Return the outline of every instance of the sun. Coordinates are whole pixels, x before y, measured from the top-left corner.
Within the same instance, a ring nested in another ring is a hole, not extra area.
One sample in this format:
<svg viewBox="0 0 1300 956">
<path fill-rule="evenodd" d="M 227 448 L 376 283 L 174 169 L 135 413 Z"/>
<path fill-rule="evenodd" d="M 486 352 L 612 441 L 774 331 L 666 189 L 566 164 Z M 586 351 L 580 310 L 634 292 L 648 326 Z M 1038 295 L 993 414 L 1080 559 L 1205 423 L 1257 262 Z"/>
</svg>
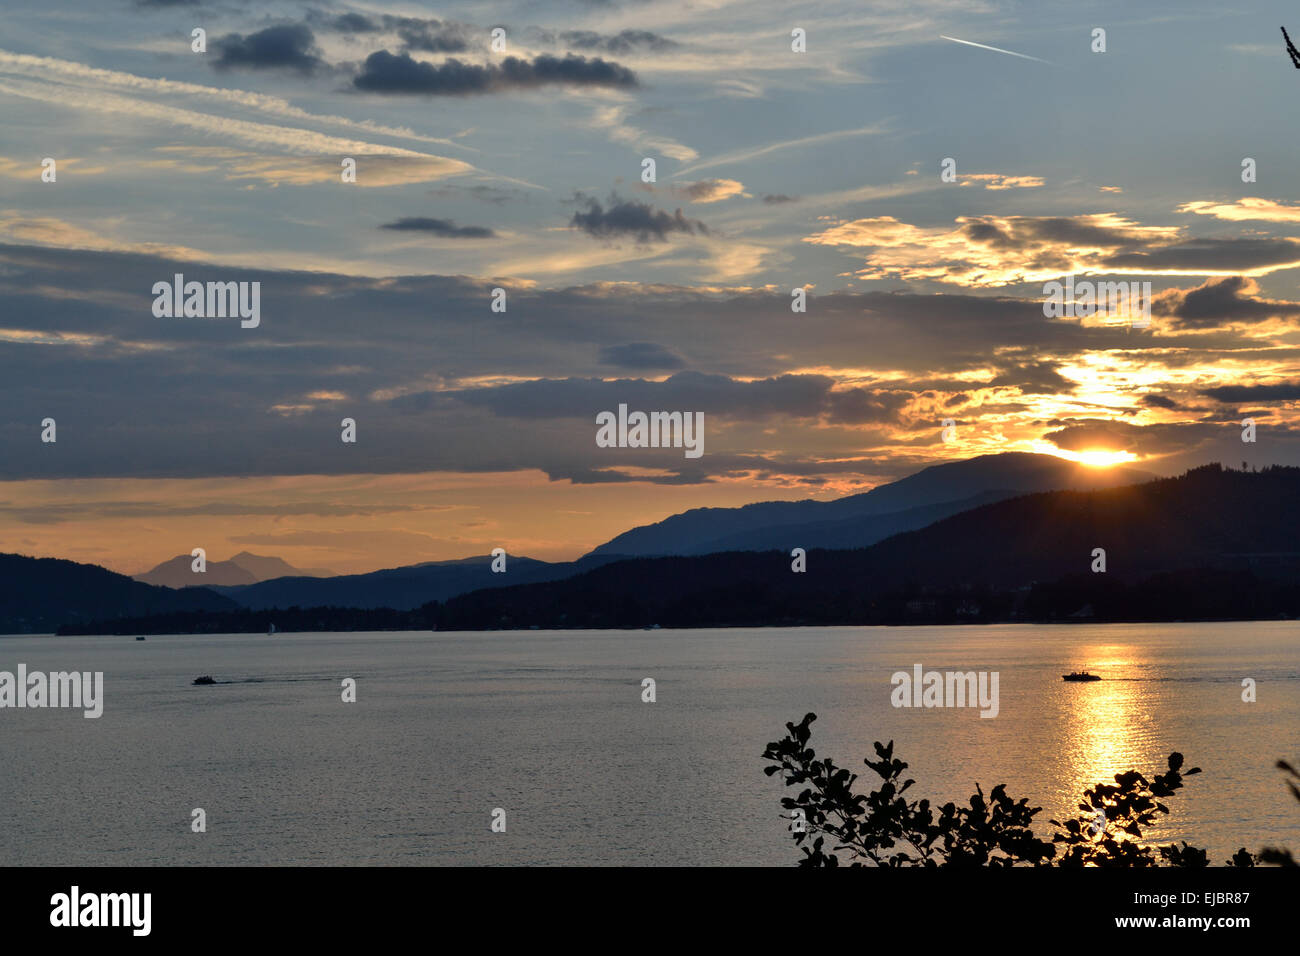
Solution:
<svg viewBox="0 0 1300 956">
<path fill-rule="evenodd" d="M 1106 468 L 1139 461 L 1139 457 L 1131 451 L 1095 447 L 1078 450 L 1060 448 L 1047 440 L 1038 440 L 1031 445 L 1032 449 L 1035 453 L 1052 455 L 1093 468 Z"/>
<path fill-rule="evenodd" d="M 1131 452 L 1106 449 L 1087 449 L 1083 451 L 1058 453 L 1085 466 L 1103 468 L 1136 461 L 1138 457 Z"/>
</svg>

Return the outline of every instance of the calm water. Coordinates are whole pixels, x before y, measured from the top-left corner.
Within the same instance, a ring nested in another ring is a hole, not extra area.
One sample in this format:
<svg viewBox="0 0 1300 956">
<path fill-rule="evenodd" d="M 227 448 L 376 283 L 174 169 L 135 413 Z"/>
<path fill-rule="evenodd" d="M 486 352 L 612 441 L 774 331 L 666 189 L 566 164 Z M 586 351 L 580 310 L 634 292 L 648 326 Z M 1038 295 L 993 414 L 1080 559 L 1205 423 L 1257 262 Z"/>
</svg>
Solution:
<svg viewBox="0 0 1300 956">
<path fill-rule="evenodd" d="M 0 864 L 791 864 L 798 858 L 777 803 L 787 788 L 762 773 L 761 751 L 791 721 L 815 711 L 813 747 L 859 772 L 874 739 L 894 739 L 921 796 L 946 803 L 1000 782 L 1044 808 L 1039 820 L 1070 813 L 1083 787 L 1126 769 L 1157 770 L 1175 748 L 1205 770 L 1169 803 L 1174 813 L 1158 835 L 1209 847 L 1217 865 L 1240 845 L 1284 844 L 1300 851 L 1300 811 L 1273 762 L 1300 758 L 1300 622 L 1233 624 L 446 633 L 117 638 L 0 638 L 0 669 L 104 671 L 105 715 L 89 721 L 78 711 L 0 710 Z M 927 669 L 999 671 L 1000 714 L 983 720 L 975 709 L 894 709 L 889 675 L 918 663 Z M 1107 678 L 1098 684 L 1065 684 L 1059 675 L 1082 666 Z M 1241 702 L 1241 678 L 1258 681 L 1258 703 Z M 340 680 L 357 679 L 358 703 L 342 703 Z M 208 833 L 190 832 L 190 810 L 207 811 Z M 507 833 L 489 832 L 494 807 L 507 810 Z M 658 702 L 642 704 L 640 681 L 656 679 Z M 235 683 L 192 687 L 200 673 Z"/>
</svg>

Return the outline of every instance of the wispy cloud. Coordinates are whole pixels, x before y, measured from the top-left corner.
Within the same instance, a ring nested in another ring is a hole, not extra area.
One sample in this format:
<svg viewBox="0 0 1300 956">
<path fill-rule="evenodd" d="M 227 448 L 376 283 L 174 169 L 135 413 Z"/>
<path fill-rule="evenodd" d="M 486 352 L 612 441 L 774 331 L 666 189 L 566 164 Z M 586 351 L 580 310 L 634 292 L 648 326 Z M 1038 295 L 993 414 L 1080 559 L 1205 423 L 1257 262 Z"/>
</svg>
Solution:
<svg viewBox="0 0 1300 956">
<path fill-rule="evenodd" d="M 293 153 L 341 156 L 396 156 L 422 160 L 428 163 L 429 179 L 474 172 L 474 167 L 464 162 L 402 148 L 333 136 L 302 128 L 270 124 L 219 116 L 104 92 L 95 92 L 12 80 L 0 85 L 0 93 L 89 111 L 123 114 L 241 141 L 254 146 L 267 147 Z"/>
<path fill-rule="evenodd" d="M 696 150 L 671 138 L 644 130 L 626 122 L 631 107 L 627 104 L 597 106 L 588 124 L 589 128 L 604 131 L 612 141 L 661 154 L 675 160 L 690 162 L 699 156 Z"/>
<path fill-rule="evenodd" d="M 737 150 L 701 162 L 690 164 L 677 172 L 682 175 L 713 167 L 727 165 L 737 165 L 782 151 L 823 145 L 845 139 L 871 135 L 879 135 L 887 131 L 883 125 L 871 125 L 858 128 L 834 131 Z"/>
<path fill-rule="evenodd" d="M 250 91 L 140 76 L 128 72 L 102 69 L 62 59 L 14 53 L 0 49 L 0 73 L 24 75 L 50 82 L 76 83 L 96 91 L 108 87 L 141 94 L 199 97 L 285 119 L 345 127 L 372 135 L 388 136 L 467 149 L 453 140 L 419 133 L 408 127 L 386 125 L 367 120 L 356 120 L 338 115 L 313 113 L 294 106 L 283 98 Z"/>
</svg>

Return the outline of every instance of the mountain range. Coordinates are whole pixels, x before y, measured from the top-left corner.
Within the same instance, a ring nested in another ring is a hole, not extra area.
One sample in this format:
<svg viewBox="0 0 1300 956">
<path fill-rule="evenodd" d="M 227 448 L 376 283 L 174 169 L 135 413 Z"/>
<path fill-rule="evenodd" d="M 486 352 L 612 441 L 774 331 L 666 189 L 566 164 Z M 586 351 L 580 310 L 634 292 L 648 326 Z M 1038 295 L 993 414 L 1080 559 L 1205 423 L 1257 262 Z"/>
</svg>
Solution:
<svg viewBox="0 0 1300 956">
<path fill-rule="evenodd" d="M 407 610 L 474 590 L 563 579 L 624 557 L 699 554 L 730 550 L 762 550 L 774 548 L 861 548 L 903 531 L 912 530 L 973 507 L 1028 492 L 1055 489 L 1109 487 L 1149 479 L 1152 475 L 1129 469 L 1094 470 L 1053 456 L 1007 453 L 929 467 L 916 474 L 868 492 L 832 501 L 767 502 L 729 509 L 696 509 L 621 534 L 575 561 L 554 563 L 509 556 L 506 574 L 491 573 L 489 556 L 419 564 L 358 574 L 315 579 L 298 574 L 254 582 L 213 578 L 214 564 L 209 563 L 206 584 L 243 607 L 255 610 L 326 605 Z M 177 581 L 194 584 L 187 555 L 166 563 L 169 567 L 182 562 Z"/>
<path fill-rule="evenodd" d="M 492 572 L 492 556 L 486 555 L 456 560 L 426 563 L 360 574 L 320 578 L 294 576 L 277 578 L 252 584 L 211 588 L 240 606 L 254 610 L 328 605 L 363 608 L 387 608 L 409 610 L 433 600 L 441 601 L 472 590 L 553 580 L 574 575 L 609 562 L 613 557 L 588 556 L 572 562 L 546 562 L 519 556 L 506 556 L 505 572 Z"/>
<path fill-rule="evenodd" d="M 159 615 L 230 615 L 292 608 L 352 608 L 412 613 L 436 605 L 445 626 L 501 626 L 503 617 L 545 626 L 618 620 L 628 627 L 646 615 L 629 611 L 635 604 L 663 625 L 689 617 L 689 605 L 712 601 L 720 611 L 735 612 L 733 587 L 764 582 L 754 609 L 795 602 L 782 613 L 789 618 L 820 586 L 827 609 L 842 608 L 845 595 L 943 587 L 1017 589 L 1080 572 L 1079 552 L 1108 546 L 1111 582 L 1195 564 L 1223 564 L 1222 541 L 1233 540 L 1239 553 L 1279 552 L 1278 530 L 1287 523 L 1249 521 L 1231 505 L 1214 512 L 1211 499 L 1193 496 L 1198 512 L 1170 511 L 1178 495 L 1148 499 L 1154 488 L 1203 486 L 1209 473 L 1193 472 L 1172 486 L 1138 470 L 1088 468 L 1050 456 L 1003 454 L 938 465 L 872 491 L 832 501 L 768 502 L 731 509 L 695 509 L 619 535 L 574 562 L 546 562 L 511 555 L 506 573 L 492 573 L 490 556 L 420 564 L 360 574 L 317 578 L 298 573 L 258 580 L 248 579 L 291 566 L 279 559 L 245 554 L 208 565 L 209 587 L 168 589 L 87 565 L 5 556 L 9 570 L 26 561 L 24 580 L 39 587 L 0 590 L 0 633 L 84 626 L 88 620 Z M 177 556 L 140 578 L 193 582 L 189 556 Z M 646 586 L 694 595 L 675 610 L 633 596 Z M 793 547 L 808 552 L 807 575 L 788 573 Z M 1242 473 L 1218 471 L 1224 493 L 1238 494 Z M 1100 522 L 1107 507 L 1119 508 L 1128 524 Z M 1272 469 L 1269 488 L 1284 487 L 1290 469 Z M 96 587 L 88 592 L 71 580 L 97 571 Z M 1231 528 L 1215 515 L 1234 514 Z M 621 612 L 612 612 L 610 601 L 623 601 Z M 1285 496 L 1270 507 L 1287 510 Z"/>
<path fill-rule="evenodd" d="M 798 547 L 839 549 L 865 547 L 896 533 L 920 528 L 940 519 L 980 505 L 1026 493 L 1065 489 L 1093 489 L 1132 484 L 1155 477 L 1149 473 L 1122 467 L 1095 469 L 1054 456 L 1025 453 L 1003 453 L 927 467 L 918 473 L 865 492 L 830 501 L 762 502 L 735 508 L 705 508 L 689 510 L 656 523 L 629 530 L 592 550 L 591 555 L 649 556 L 703 554 L 726 551 Z"/>
<path fill-rule="evenodd" d="M 0 633 L 45 633 L 98 620 L 189 611 L 221 611 L 238 607 L 233 601 L 204 588 L 173 589 L 146 584 L 98 566 L 51 558 L 37 558 L 0 553 Z"/>
<path fill-rule="evenodd" d="M 297 569 L 279 557 L 257 555 L 244 551 L 225 561 L 205 561 L 205 571 L 201 573 L 193 571 L 194 558 L 190 555 L 178 555 L 159 564 L 150 570 L 134 576 L 135 580 L 149 584 L 173 588 L 247 585 L 266 580 L 288 576 L 322 578 L 333 576 L 333 572 L 325 569 Z"/>
<path fill-rule="evenodd" d="M 1210 464 L 1179 477 L 1108 489 L 1042 492 L 987 504 L 857 550 L 808 550 L 803 572 L 788 551 L 736 552 L 624 560 L 560 581 L 458 595 L 435 611 L 439 629 L 544 627 L 747 626 L 793 624 L 884 624 L 967 621 L 1100 619 L 1107 620 L 1249 619 L 1300 614 L 1300 468 L 1269 468 L 1259 472 L 1236 472 Z"/>
</svg>

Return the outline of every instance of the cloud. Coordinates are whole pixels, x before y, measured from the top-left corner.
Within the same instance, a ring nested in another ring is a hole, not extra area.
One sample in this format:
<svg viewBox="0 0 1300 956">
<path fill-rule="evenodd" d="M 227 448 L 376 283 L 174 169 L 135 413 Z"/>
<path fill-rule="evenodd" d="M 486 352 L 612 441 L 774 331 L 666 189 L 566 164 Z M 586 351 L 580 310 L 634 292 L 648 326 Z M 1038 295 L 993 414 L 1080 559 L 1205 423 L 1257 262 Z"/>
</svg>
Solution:
<svg viewBox="0 0 1300 956">
<path fill-rule="evenodd" d="M 406 149 L 328 135 L 312 130 L 230 118 L 87 89 L 16 86 L 12 82 L 0 84 L 0 92 L 97 112 L 113 112 L 189 128 L 207 135 L 239 140 L 250 145 L 289 153 L 340 156 L 382 156 L 424 161 L 427 169 L 440 169 L 442 177 L 473 172 L 475 167 L 463 162 Z M 425 180 L 437 177 L 427 174 Z"/>
<path fill-rule="evenodd" d="M 220 170 L 229 181 L 256 180 L 274 185 L 304 185 L 339 182 L 341 165 L 337 157 L 276 155 L 214 146 L 170 146 L 156 148 L 161 158 L 141 161 L 142 168 L 172 169 L 202 175 Z M 445 160 L 439 157 L 358 155 L 357 159 L 357 178 L 354 185 L 366 188 L 391 186 L 440 180 L 450 174 Z"/>
<path fill-rule="evenodd" d="M 585 204 L 586 209 L 576 212 L 570 222 L 570 226 L 578 229 L 593 237 L 606 239 L 633 236 L 641 243 L 653 241 L 667 241 L 671 233 L 707 234 L 708 230 L 704 223 L 684 217 L 680 208 L 672 214 L 654 208 L 648 204 L 611 196 L 606 209 L 597 199 L 576 194 L 575 201 Z"/>
<path fill-rule="evenodd" d="M 622 345 L 603 346 L 600 351 L 600 361 L 607 365 L 634 370 L 666 370 L 683 368 L 686 362 L 677 354 L 671 350 L 659 345 L 643 342 L 635 342 Z"/>
<path fill-rule="evenodd" d="M 681 46 L 677 42 L 647 30 L 625 29 L 614 35 L 604 35 L 592 31 L 578 30 L 565 31 L 559 35 L 559 39 L 568 46 L 576 49 L 597 50 L 608 53 L 627 54 L 640 50 L 665 51 Z"/>
<path fill-rule="evenodd" d="M 536 89 L 547 85 L 623 89 L 637 87 L 636 74 L 621 65 L 601 59 L 570 55 L 562 59 L 544 54 L 528 60 L 508 56 L 498 64 L 476 65 L 450 59 L 438 65 L 415 60 L 407 53 L 396 55 L 380 49 L 367 57 L 361 72 L 353 81 L 355 88 L 368 92 L 391 94 L 460 95 Z"/>
<path fill-rule="evenodd" d="M 711 179 L 695 182 L 676 183 L 669 185 L 668 191 L 673 197 L 694 203 L 705 204 L 721 201 L 744 193 L 744 186 L 740 181 L 729 179 Z"/>
<path fill-rule="evenodd" d="M 1041 177 L 1033 176 L 1011 176 L 994 173 L 985 174 L 964 174 L 959 177 L 961 186 L 979 185 L 988 190 L 996 191 L 1017 188 L 1036 188 L 1044 185 L 1044 181 Z"/>
<path fill-rule="evenodd" d="M 471 239 L 497 238 L 496 234 L 489 228 L 474 226 L 457 227 L 453 221 L 434 218 L 414 217 L 406 217 L 393 222 L 383 224 L 380 228 L 391 230 L 423 232 L 445 238 Z"/>
<path fill-rule="evenodd" d="M 605 132 L 613 141 L 637 148 L 656 152 L 675 160 L 688 162 L 699 158 L 696 150 L 669 137 L 647 131 L 626 122 L 630 108 L 626 105 L 601 106 L 595 110 L 589 123 L 589 128 Z"/>
<path fill-rule="evenodd" d="M 391 400 L 390 405 L 411 413 L 438 409 L 449 410 L 459 404 L 487 409 L 497 416 L 520 419 L 576 418 L 592 420 L 597 412 L 625 403 L 631 408 L 682 409 L 743 421 L 764 421 L 774 418 L 818 419 L 850 423 L 893 421 L 911 392 L 858 387 L 836 390 L 834 378 L 816 374 L 783 375 L 759 380 L 740 380 L 721 374 L 681 371 L 660 382 L 641 379 L 608 380 L 589 378 L 543 379 L 477 388 L 412 393 Z"/>
<path fill-rule="evenodd" d="M 450 185 L 431 190 L 429 194 L 444 198 L 452 198 L 467 197 L 480 201 L 500 205 L 507 202 L 525 198 L 526 194 L 523 190 L 512 188 L 504 188 L 479 184 L 474 186 L 458 186 Z"/>
<path fill-rule="evenodd" d="M 410 18 L 402 18 L 402 22 L 398 23 L 396 32 L 403 42 L 405 49 L 437 53 L 447 53 L 464 52 L 469 49 L 469 38 L 470 28 L 466 25 L 442 22 L 437 20 L 418 20 Z"/>
<path fill-rule="evenodd" d="M 207 258 L 202 251 L 187 247 L 149 242 L 133 242 L 105 236 L 93 230 L 51 216 L 26 216 L 12 210 L 0 210 L 0 232 L 11 240 L 41 246 L 60 247 L 87 250 L 140 252 L 170 257 L 184 261 L 195 261 Z"/>
<path fill-rule="evenodd" d="M 1229 203 L 1216 203 L 1205 201 L 1196 201 L 1185 203 L 1177 207 L 1178 212 L 1209 216 L 1222 220 L 1235 221 L 1250 221 L 1254 220 L 1291 223 L 1300 222 L 1300 204 L 1289 203 L 1261 198 L 1245 197 Z"/>
<path fill-rule="evenodd" d="M 325 16 L 314 12 L 308 19 L 314 19 L 321 23 L 327 28 L 336 32 L 354 34 L 376 32 L 382 29 L 381 22 L 356 12 L 349 12 L 333 16 Z"/>
<path fill-rule="evenodd" d="M 1044 438 L 1063 450 L 1076 451 L 1098 449 L 1136 451 L 1140 450 L 1145 437 L 1153 433 L 1150 429 L 1119 422 L 1099 420 L 1091 420 L 1078 423 L 1073 423 L 1062 429 L 1045 434 Z"/>
<path fill-rule="evenodd" d="M 1015 363 L 1003 368 L 987 385 L 993 387 L 1013 387 L 1023 393 L 1069 393 L 1074 390 L 1075 384 L 1061 375 L 1058 370 L 1061 366 L 1060 362 L 1044 361 Z"/>
<path fill-rule="evenodd" d="M 912 398 L 912 393 L 907 391 L 878 389 L 858 387 L 828 391 L 826 398 L 826 420 L 831 423 L 856 425 L 872 423 L 896 422 L 900 412 Z"/>
<path fill-rule="evenodd" d="M 406 274 L 380 278 L 188 261 L 120 249 L 99 252 L 0 244 L 0 373 L 8 398 L 0 415 L 0 478 L 218 476 L 534 472 L 578 481 L 680 483 L 739 480 L 850 490 L 944 457 L 1036 448 L 1046 427 L 1054 431 L 1084 424 L 1070 416 L 1177 415 L 1142 402 L 1143 393 L 1182 395 L 1242 382 L 1290 382 L 1300 364 L 1300 317 L 1286 317 L 1248 341 L 1237 332 L 1187 331 L 1172 339 L 1164 322 L 1145 334 L 1045 319 L 1040 297 L 835 291 L 816 295 L 809 308 L 819 334 L 804 336 L 790 320 L 788 289 L 607 282 L 560 288 L 511 287 L 509 315 L 486 309 L 495 279 Z M 706 411 L 707 451 L 701 462 L 593 446 L 593 416 L 624 401 L 632 408 Z M 261 281 L 262 325 L 257 331 L 220 321 L 155 319 L 150 310 L 152 284 L 179 271 L 191 280 Z M 32 420 L 74 421 L 76 438 L 54 456 L 24 454 Z M 1200 431 L 1153 432 L 1144 424 L 1138 453 L 1190 455 Z M 338 455 L 328 441 L 344 414 L 358 419 L 366 456 Z M 963 423 L 957 450 L 939 443 L 937 422 L 959 415 Z M 1300 412 L 1275 401 L 1280 426 L 1300 422 Z M 700 261 L 713 239 L 692 239 L 686 258 Z M 385 335 L 379 335 L 360 315 L 382 316 Z M 1278 455 L 1296 458 L 1300 451 L 1279 444 Z"/>
<path fill-rule="evenodd" d="M 1200 394 L 1228 404 L 1288 402 L 1300 400 L 1300 381 L 1262 385 L 1230 385 L 1218 386 L 1201 390 Z"/>
<path fill-rule="evenodd" d="M 1146 406 L 1171 410 L 1179 409 L 1178 403 L 1164 396 L 1149 393 L 1142 396 L 1141 403 Z"/>
<path fill-rule="evenodd" d="M 121 71 L 101 69 L 66 60 L 0 51 L 0 72 L 16 73 L 65 84 L 78 84 L 97 94 L 109 87 L 133 93 L 200 97 L 243 109 L 252 110 L 282 119 L 330 124 L 382 135 L 462 147 L 448 139 L 424 135 L 406 127 L 392 126 L 330 114 L 315 114 L 296 107 L 283 98 L 244 90 L 147 77 Z M 21 92 L 17 94 L 40 100 L 41 92 Z"/>
<path fill-rule="evenodd" d="M 1300 315 L 1300 303 L 1258 298 L 1259 286 L 1252 280 L 1239 275 L 1221 279 L 1211 279 L 1191 290 L 1168 290 L 1160 295 L 1153 304 L 1153 310 L 1159 314 L 1172 316 L 1179 320 L 1176 324 L 1183 328 L 1207 328 L 1221 326 L 1225 321 L 1246 322 L 1257 322 L 1280 316 Z"/>
<path fill-rule="evenodd" d="M 786 203 L 797 202 L 799 198 L 783 194 L 764 194 L 761 199 L 765 204 L 769 204 L 773 205 Z"/>
<path fill-rule="evenodd" d="M 1178 226 L 1146 226 L 1113 214 L 1091 214 L 1074 217 L 977 216 L 956 218 L 956 228 L 922 228 L 886 216 L 841 223 L 803 239 L 813 244 L 872 248 L 866 267 L 856 274 L 865 279 L 887 278 L 937 281 L 978 287 L 1047 281 L 1070 273 L 1176 275 L 1260 274 L 1300 265 L 1300 240 L 1285 238 L 1186 239 Z"/>
<path fill-rule="evenodd" d="M 288 24 L 269 27 L 251 35 L 230 34 L 214 41 L 214 48 L 219 54 L 213 63 L 214 68 L 226 70 L 238 68 L 259 69 L 289 69 L 305 74 L 313 73 L 325 65 L 311 30 L 303 24 Z"/>
<path fill-rule="evenodd" d="M 312 10 L 307 16 L 307 21 L 321 29 L 350 36 L 381 33 L 394 35 L 401 40 L 404 49 L 438 53 L 466 52 L 470 48 L 470 41 L 475 30 L 471 25 L 435 19 L 388 15 L 370 16 L 356 12 L 334 15 Z"/>
<path fill-rule="evenodd" d="M 1300 239 L 1279 238 L 1214 238 L 1192 239 L 1147 250 L 1137 250 L 1117 253 L 1101 258 L 1099 268 L 1138 274 L 1231 275 L 1240 274 L 1259 275 L 1300 266 Z"/>
<path fill-rule="evenodd" d="M 29 181 L 35 176 L 41 175 L 42 167 L 31 159 L 18 160 L 0 155 L 0 178 L 10 178 L 23 181 Z M 59 176 L 63 176 L 65 169 L 71 168 L 75 176 L 84 176 L 99 175 L 111 171 L 109 166 L 85 166 L 86 159 L 71 157 L 59 157 L 57 160 Z"/>
</svg>

